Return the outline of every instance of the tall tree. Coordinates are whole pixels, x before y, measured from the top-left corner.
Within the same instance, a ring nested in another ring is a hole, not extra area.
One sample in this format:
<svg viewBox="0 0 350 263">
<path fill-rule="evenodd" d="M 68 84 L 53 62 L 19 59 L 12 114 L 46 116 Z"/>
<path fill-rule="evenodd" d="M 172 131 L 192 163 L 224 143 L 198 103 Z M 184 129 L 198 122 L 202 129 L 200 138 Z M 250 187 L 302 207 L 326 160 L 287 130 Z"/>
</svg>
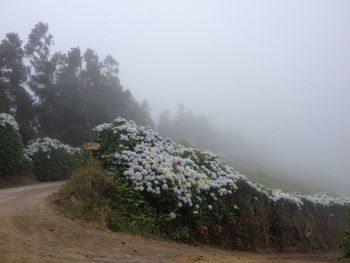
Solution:
<svg viewBox="0 0 350 263">
<path fill-rule="evenodd" d="M 160 114 L 157 127 L 159 132 L 162 136 L 169 137 L 171 137 L 171 126 L 170 113 L 167 109 Z"/>
<path fill-rule="evenodd" d="M 117 116 L 124 116 L 125 106 L 126 106 L 122 98 L 122 92 L 123 88 L 120 83 L 118 75 L 119 71 L 118 67 L 118 63 L 110 54 L 103 60 L 102 67 L 102 78 L 103 80 L 100 87 L 101 91 L 104 95 L 103 94 L 102 102 L 105 106 L 106 114 L 106 118 L 109 120 L 113 119 Z"/>
<path fill-rule="evenodd" d="M 102 80 L 101 63 L 97 54 L 93 49 L 87 49 L 84 55 L 84 60 L 85 68 L 83 69 L 82 76 L 84 85 L 83 90 L 83 97 L 85 108 L 85 113 L 87 125 L 88 127 L 92 127 L 103 120 L 104 121 L 106 120 L 106 116 L 105 105 L 103 105 L 103 98 L 104 94 L 101 89 Z"/>
<path fill-rule="evenodd" d="M 55 123 L 55 119 L 57 115 L 55 111 L 55 106 L 59 103 L 57 90 L 54 86 L 56 74 L 56 67 L 59 60 L 63 57 L 59 54 L 51 55 L 51 48 L 53 44 L 53 39 L 52 35 L 48 33 L 49 28 L 47 24 L 39 22 L 32 30 L 28 37 L 28 41 L 25 47 L 25 54 L 29 59 L 34 73 L 30 75 L 29 87 L 34 91 L 38 99 L 37 113 L 39 124 L 39 130 L 41 135 L 45 135 L 55 137 L 57 131 Z"/>
<path fill-rule="evenodd" d="M 60 103 L 58 103 L 55 110 L 57 111 L 56 122 L 59 127 L 65 127 L 60 129 L 59 139 L 73 145 L 78 145 L 82 143 L 82 141 L 87 139 L 87 135 L 86 131 L 90 128 L 86 126 L 85 110 L 84 112 L 85 107 L 82 95 L 83 84 L 81 76 L 82 66 L 82 56 L 79 48 L 73 48 L 65 55 L 63 55 L 59 61 L 59 67 L 55 84 L 57 90 Z"/>
<path fill-rule="evenodd" d="M 94 125 L 99 123 L 102 121 L 110 121 L 119 116 L 134 120 L 140 124 L 153 125 L 152 119 L 150 113 L 150 109 L 149 104 L 145 101 L 139 104 L 128 90 L 124 90 L 120 83 L 118 76 L 118 64 L 114 58 L 109 55 L 101 62 L 100 62 L 97 54 L 93 50 L 89 49 L 84 53 L 85 69 L 83 73 L 85 101 L 88 105 L 87 115 L 89 120 L 89 125 Z"/>
<path fill-rule="evenodd" d="M 26 128 L 33 128 L 33 122 L 40 136 L 47 136 L 60 139 L 71 144 L 78 145 L 88 138 L 88 131 L 96 125 L 103 122 L 110 121 L 119 116 L 134 120 L 140 124 L 153 125 L 150 113 L 151 109 L 146 100 L 140 103 L 134 98 L 130 91 L 123 88 L 118 77 L 118 62 L 110 55 L 101 61 L 94 49 L 89 49 L 82 55 L 79 48 L 73 48 L 65 54 L 59 52 L 52 54 L 53 37 L 49 32 L 49 28 L 47 24 L 40 22 L 34 26 L 29 35 L 27 43 L 23 50 L 21 45 L 22 43 L 16 34 L 8 34 L 6 39 L 0 45 L 0 111 L 15 114 L 24 134 L 27 140 L 31 137 Z M 26 67 L 23 62 L 24 56 L 29 59 L 30 67 Z M 34 95 L 30 95 L 27 90 L 34 93 Z"/>
<path fill-rule="evenodd" d="M 13 113 L 20 127 L 20 131 L 25 142 L 34 136 L 34 131 L 32 121 L 34 117 L 33 100 L 29 93 L 24 88 L 29 69 L 23 62 L 24 56 L 24 51 L 22 48 L 22 42 L 16 33 L 8 33 L 0 45 L 0 91 L 1 99 L 0 108 L 1 112 Z"/>
<path fill-rule="evenodd" d="M 153 128 L 155 127 L 150 112 L 151 114 L 151 108 L 147 100 L 143 100 L 140 105 L 139 109 L 139 113 L 138 122 L 143 125 L 147 125 Z"/>
</svg>

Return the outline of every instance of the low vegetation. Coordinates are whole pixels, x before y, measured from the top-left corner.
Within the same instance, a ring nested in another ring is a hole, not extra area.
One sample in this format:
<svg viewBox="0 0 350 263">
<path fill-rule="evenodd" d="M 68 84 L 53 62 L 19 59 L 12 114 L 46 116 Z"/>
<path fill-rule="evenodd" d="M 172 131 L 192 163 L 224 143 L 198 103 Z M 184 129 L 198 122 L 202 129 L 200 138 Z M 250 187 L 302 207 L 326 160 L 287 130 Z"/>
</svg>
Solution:
<svg viewBox="0 0 350 263">
<path fill-rule="evenodd" d="M 28 184 L 38 181 L 55 181 L 64 179 L 69 177 L 74 169 L 80 165 L 81 161 L 81 150 L 64 144 L 57 140 L 46 137 L 33 140 L 24 148 L 21 136 L 19 132 L 18 124 L 12 116 L 5 113 L 0 113 L 0 120 L 0 186 L 3 187 L 18 185 L 20 181 L 24 184 Z"/>
<path fill-rule="evenodd" d="M 38 181 L 32 171 L 25 168 L 21 168 L 21 169 L 7 176 L 0 176 L 0 188 L 7 188 L 12 187 L 29 185 L 33 184 L 38 183 Z"/>
<path fill-rule="evenodd" d="M 350 229 L 349 229 L 347 230 L 346 230 L 340 242 L 340 247 L 344 252 L 344 257 L 346 258 L 350 258 Z M 350 220 L 350 213 L 348 213 L 348 216 Z"/>
<path fill-rule="evenodd" d="M 74 175 L 55 199 L 61 210 L 93 222 L 100 222 L 114 231 L 122 231 L 147 235 L 159 238 L 166 238 L 189 243 L 204 243 L 234 249 L 267 249 L 272 248 L 282 250 L 291 248 L 300 250 L 311 249 L 330 249 L 335 247 L 344 230 L 349 228 L 349 222 L 344 215 L 349 209 L 349 199 L 335 198 L 325 194 L 309 195 L 298 193 L 286 193 L 276 189 L 270 189 L 251 182 L 246 177 L 224 163 L 217 155 L 175 143 L 170 138 L 164 139 L 151 129 L 121 118 L 98 126 L 94 130 L 95 141 L 102 146 L 95 154 L 96 161 L 88 167 L 79 167 L 83 158 L 81 150 L 47 137 L 30 141 L 24 150 L 16 121 L 9 114 L 1 114 L 0 131 L 4 138 L 1 142 L 13 158 L 0 167 L 9 174 L 13 173 L 10 167 L 35 175 L 38 181 L 55 181 L 69 177 L 75 168 Z M 343 236 L 340 246 L 345 251 L 345 255 L 349 257 L 349 230 Z"/>
<path fill-rule="evenodd" d="M 74 217 L 82 219 L 99 224 L 106 225 L 114 231 L 118 231 L 148 235 L 155 237 L 160 235 L 159 226 L 157 225 L 158 221 L 155 211 L 147 203 L 142 195 L 131 188 L 128 183 L 117 177 L 113 177 L 102 168 L 100 162 L 94 161 L 90 168 L 86 166 L 76 170 L 70 179 L 60 192 L 54 199 L 60 211 Z"/>
<path fill-rule="evenodd" d="M 24 151 L 26 159 L 33 171 L 39 181 L 52 181 L 61 180 L 67 178 L 71 175 L 73 170 L 79 166 L 80 162 L 80 157 L 81 153 L 79 148 L 74 148 L 68 145 L 66 145 L 57 140 L 46 137 L 45 138 L 41 138 L 31 141 L 27 146 Z"/>
<path fill-rule="evenodd" d="M 5 177 L 6 174 L 15 172 L 17 170 L 22 167 L 23 161 L 23 145 L 21 137 L 19 133 L 19 128 L 17 123 L 11 115 L 2 113 L 0 115 L 0 139 L 1 137 L 0 144 L 0 177 Z"/>
<path fill-rule="evenodd" d="M 300 193 L 285 193 L 279 190 L 266 189 L 249 181 L 246 177 L 224 163 L 214 154 L 177 144 L 168 139 L 164 139 L 150 129 L 122 119 L 117 119 L 112 123 L 101 124 L 95 128 L 96 142 L 101 143 L 101 148 L 94 156 L 101 161 L 102 168 L 94 169 L 90 183 L 87 179 L 85 170 L 79 170 L 72 178 L 61 194 L 60 200 L 77 213 L 91 220 L 98 219 L 114 231 L 124 231 L 142 233 L 164 238 L 193 243 L 203 242 L 218 246 L 234 249 L 266 249 L 271 248 L 282 250 L 291 248 L 300 250 L 315 249 L 330 249 L 336 247 L 339 237 L 350 224 L 343 215 L 349 208 L 348 200 L 324 195 L 304 195 Z"/>
</svg>

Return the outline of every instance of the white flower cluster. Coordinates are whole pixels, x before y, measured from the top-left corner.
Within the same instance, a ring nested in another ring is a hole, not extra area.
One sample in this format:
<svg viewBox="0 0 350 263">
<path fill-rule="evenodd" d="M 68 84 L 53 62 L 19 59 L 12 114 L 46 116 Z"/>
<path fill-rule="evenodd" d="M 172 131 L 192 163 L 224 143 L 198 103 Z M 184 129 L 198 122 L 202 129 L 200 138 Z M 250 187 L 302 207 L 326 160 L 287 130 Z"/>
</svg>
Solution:
<svg viewBox="0 0 350 263">
<path fill-rule="evenodd" d="M 287 193 L 283 192 L 279 189 L 273 189 L 272 192 L 269 197 L 272 201 L 276 202 L 280 200 L 282 200 L 289 201 L 294 203 L 299 207 L 300 207 L 304 204 L 303 203 L 300 197 L 297 196 L 290 193 Z"/>
<path fill-rule="evenodd" d="M 320 193 L 313 195 L 308 195 L 297 193 L 293 193 L 294 195 L 302 199 L 303 200 L 311 202 L 315 204 L 324 206 L 341 205 L 341 206 L 348 205 L 350 204 L 350 198 L 334 197 L 326 193 Z"/>
<path fill-rule="evenodd" d="M 95 127 L 94 130 L 99 133 L 104 131 L 104 130 L 108 129 L 112 127 L 112 124 L 110 123 L 104 123 L 102 124 L 101 124 Z"/>
<path fill-rule="evenodd" d="M 136 190 L 149 192 L 158 195 L 165 191 L 172 191 L 175 195 L 178 201 L 178 207 L 187 206 L 198 209 L 201 203 L 201 197 L 203 193 L 206 193 L 210 201 L 216 201 L 218 197 L 230 194 L 237 189 L 236 182 L 239 180 L 246 180 L 245 176 L 241 175 L 232 168 L 228 166 L 215 155 L 209 152 L 201 152 L 193 148 L 187 148 L 168 139 L 164 139 L 155 132 L 148 128 L 136 125 L 133 121 L 127 121 L 120 118 L 115 120 L 112 124 L 104 124 L 97 126 L 94 130 L 99 134 L 106 130 L 112 131 L 118 138 L 119 143 L 117 151 L 110 155 L 103 157 L 108 159 L 115 165 L 125 165 L 126 167 L 124 174 L 133 184 Z M 135 143 L 130 146 L 130 139 Z M 212 209 L 211 204 L 207 208 Z"/>
<path fill-rule="evenodd" d="M 243 181 L 260 193 L 268 197 L 271 201 L 276 202 L 283 200 L 292 202 L 299 206 L 303 206 L 303 200 L 309 200 L 316 204 L 330 205 L 333 204 L 339 204 L 343 205 L 350 202 L 343 199 L 334 198 L 330 199 L 322 195 L 314 196 L 291 193 L 285 193 L 280 190 L 266 191 L 263 186 L 248 181 L 246 177 L 240 174 L 234 169 L 228 166 L 213 153 L 200 151 L 194 148 L 186 147 L 182 145 L 174 143 L 170 138 L 164 139 L 151 129 L 136 124 L 132 121 L 128 121 L 119 117 L 111 123 L 105 123 L 95 127 L 94 131 L 97 133 L 97 141 L 101 141 L 105 131 L 111 132 L 117 139 L 114 152 L 108 155 L 104 155 L 101 157 L 110 162 L 113 167 L 125 167 L 123 175 L 131 181 L 137 191 L 146 192 L 158 195 L 164 192 L 171 191 L 177 198 L 177 207 L 188 206 L 193 208 L 193 213 L 197 214 L 199 209 L 202 205 L 203 198 L 206 198 L 206 209 L 213 209 L 212 205 L 207 203 L 213 203 L 217 200 L 219 196 L 224 196 L 232 193 L 237 190 L 237 181 Z M 169 217 L 174 219 L 176 215 L 172 212 Z M 239 209 L 236 205 L 234 209 Z"/>
<path fill-rule="evenodd" d="M 259 192 L 267 196 L 270 200 L 274 202 L 283 201 L 291 202 L 295 204 L 300 208 L 304 203 L 306 201 L 313 203 L 314 205 L 329 206 L 335 205 L 346 206 L 344 205 L 350 206 L 350 198 L 346 197 L 335 197 L 331 196 L 326 193 L 320 193 L 313 195 L 307 194 L 303 194 L 299 192 L 295 192 L 287 193 L 279 189 L 265 189 L 264 186 L 248 181 L 248 184 L 253 188 Z"/>
<path fill-rule="evenodd" d="M 0 127 L 4 127 L 8 126 L 12 128 L 17 131 L 19 130 L 19 128 L 18 124 L 15 120 L 13 116 L 10 115 L 5 113 L 1 113 L 0 116 Z"/>
<path fill-rule="evenodd" d="M 80 148 L 75 148 L 69 145 L 64 144 L 59 141 L 58 140 L 47 137 L 43 138 L 39 138 L 34 140 L 30 142 L 24 150 L 24 158 L 30 161 L 32 156 L 34 155 L 40 150 L 46 153 L 49 160 L 51 150 L 56 149 L 62 149 L 71 154 L 77 153 L 81 151 Z"/>
</svg>

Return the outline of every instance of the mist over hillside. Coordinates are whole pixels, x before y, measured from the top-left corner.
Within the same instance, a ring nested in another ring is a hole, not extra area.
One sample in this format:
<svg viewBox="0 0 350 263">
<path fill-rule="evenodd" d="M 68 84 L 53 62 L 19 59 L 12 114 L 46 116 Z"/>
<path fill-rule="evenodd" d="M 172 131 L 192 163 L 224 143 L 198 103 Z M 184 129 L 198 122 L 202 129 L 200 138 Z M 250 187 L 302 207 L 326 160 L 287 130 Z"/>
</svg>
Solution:
<svg viewBox="0 0 350 263">
<path fill-rule="evenodd" d="M 173 1 L 73 0 L 50 1 L 44 0 L 0 0 L 0 226 L 0 241 L 7 241 L 0 248 L 0 262 L 52 262 L 102 261 L 115 262 L 258 262 L 317 262 L 340 263 L 350 257 L 350 0 L 314 0 L 302 1 L 284 0 L 183 0 Z"/>
<path fill-rule="evenodd" d="M 181 128 L 179 122 L 173 126 L 170 136 L 177 140 L 187 136 L 199 147 L 209 149 L 220 154 L 230 163 L 239 167 L 246 174 L 262 174 L 301 184 L 341 195 L 350 194 L 350 118 L 350 48 L 350 21 L 348 1 L 310 1 L 304 2 L 286 1 L 179 1 L 168 3 L 158 0 L 143 2 L 112 1 L 102 5 L 96 1 L 81 1 L 67 2 L 51 2 L 36 0 L 27 2 L 15 0 L 9 2 L 1 1 L 0 38 L 5 39 L 8 32 L 18 33 L 18 39 L 11 44 L 22 42 L 19 52 L 23 60 L 20 77 L 16 80 L 23 89 L 18 89 L 23 115 L 15 116 L 29 140 L 33 135 L 31 128 L 36 132 L 76 144 L 89 137 L 84 130 L 104 121 L 109 121 L 117 115 L 156 127 L 163 110 L 170 110 L 169 118 L 175 122 L 179 104 L 183 102 L 185 112 L 194 110 L 186 125 Z M 48 35 L 52 34 L 54 43 L 41 61 L 55 66 L 49 78 L 40 78 L 42 69 L 35 59 L 41 57 L 37 49 L 30 49 L 28 36 L 39 21 L 49 25 Z M 27 109 L 31 99 L 23 90 L 29 88 L 40 100 L 34 112 Z M 7 101 L 1 100 L 1 110 L 8 113 L 13 109 L 14 97 Z M 42 93 L 39 84 L 57 89 L 58 93 Z M 1 99 L 10 94 L 2 88 Z M 53 98 L 52 103 L 43 103 L 48 97 Z M 74 79 L 74 85 L 66 85 L 69 79 Z M 96 93 L 97 89 L 104 90 L 103 96 Z M 31 65 L 32 69 L 28 73 L 26 66 Z M 75 92 L 80 95 L 73 101 Z M 67 115 L 73 118 L 60 118 Z"/>
<path fill-rule="evenodd" d="M 171 113 L 167 111 L 162 112 L 159 118 L 157 127 L 161 135 L 172 138 L 179 143 L 189 146 L 194 146 L 206 150 L 210 150 L 216 153 L 229 164 L 234 167 L 243 174 L 247 175 L 252 181 L 259 183 L 272 188 L 279 188 L 285 191 L 300 191 L 306 193 L 311 193 L 324 192 L 326 188 L 313 182 L 295 175 L 287 170 L 278 167 L 274 164 L 273 159 L 266 158 L 262 149 L 258 147 L 252 142 L 248 141 L 245 136 L 229 129 L 225 129 L 207 117 L 200 115 L 196 115 L 192 110 L 186 110 L 184 105 L 181 103 L 175 116 L 171 117 Z"/>
</svg>

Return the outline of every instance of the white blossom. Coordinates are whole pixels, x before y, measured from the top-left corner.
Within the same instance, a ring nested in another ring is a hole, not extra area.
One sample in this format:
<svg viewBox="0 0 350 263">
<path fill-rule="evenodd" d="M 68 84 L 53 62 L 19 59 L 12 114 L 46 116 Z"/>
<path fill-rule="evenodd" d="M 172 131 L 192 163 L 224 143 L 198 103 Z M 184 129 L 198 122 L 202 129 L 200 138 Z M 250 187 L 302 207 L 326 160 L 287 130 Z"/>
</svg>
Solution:
<svg viewBox="0 0 350 263">
<path fill-rule="evenodd" d="M 169 218 L 172 220 L 176 218 L 176 214 L 174 212 L 170 212 L 172 213 L 169 213 Z"/>
<path fill-rule="evenodd" d="M 76 148 L 72 147 L 69 145 L 64 144 L 59 141 L 55 139 L 52 139 L 48 137 L 44 137 L 46 138 L 39 138 L 34 140 L 30 142 L 24 150 L 24 156 L 29 160 L 30 160 L 32 156 L 36 154 L 40 150 L 46 153 L 47 153 L 47 158 L 49 159 L 51 158 L 50 154 L 51 150 L 58 149 L 62 149 L 66 151 L 66 152 L 70 154 L 78 153 L 82 150 L 80 148 Z"/>
<path fill-rule="evenodd" d="M 289 201 L 300 207 L 307 201 L 322 205 L 342 205 L 350 203 L 349 199 L 334 198 L 327 195 L 302 195 L 298 193 L 285 193 L 278 189 L 270 191 L 261 185 L 249 181 L 246 176 L 242 175 L 233 168 L 228 166 L 215 154 L 208 152 L 202 152 L 194 148 L 174 143 L 170 138 L 164 139 L 151 129 L 121 118 L 117 118 L 111 123 L 106 123 L 99 125 L 94 129 L 97 134 L 97 142 L 103 139 L 103 132 L 107 131 L 117 136 L 116 151 L 109 155 L 102 155 L 102 159 L 111 163 L 111 170 L 115 166 L 125 167 L 123 174 L 134 185 L 135 189 L 142 192 L 146 189 L 149 193 L 160 195 L 165 192 L 170 192 L 176 196 L 178 207 L 187 206 L 197 210 L 204 197 L 209 196 L 207 208 L 212 209 L 218 199 L 225 196 L 234 194 L 238 188 L 237 183 L 241 182 L 246 184 L 253 190 L 260 194 L 265 196 L 272 202 Z M 232 209 L 239 209 L 235 204 Z"/>
<path fill-rule="evenodd" d="M 18 123 L 15 121 L 14 117 L 10 115 L 5 113 L 1 113 L 0 116 L 0 127 L 10 127 L 15 130 L 18 131 L 19 129 Z"/>
</svg>

